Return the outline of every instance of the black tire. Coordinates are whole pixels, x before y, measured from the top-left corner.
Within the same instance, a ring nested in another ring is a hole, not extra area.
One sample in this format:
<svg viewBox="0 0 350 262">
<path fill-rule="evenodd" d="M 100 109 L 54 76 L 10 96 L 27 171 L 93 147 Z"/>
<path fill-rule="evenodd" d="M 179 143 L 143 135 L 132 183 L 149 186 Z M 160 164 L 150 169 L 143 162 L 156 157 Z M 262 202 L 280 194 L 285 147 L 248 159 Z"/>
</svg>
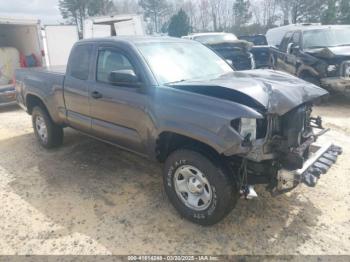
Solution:
<svg viewBox="0 0 350 262">
<path fill-rule="evenodd" d="M 48 149 L 54 148 L 59 146 L 62 145 L 63 141 L 63 135 L 64 137 L 63 129 L 62 127 L 57 125 L 54 123 L 49 115 L 46 110 L 39 106 L 35 106 L 32 112 L 32 122 L 35 135 L 39 142 L 42 146 Z M 37 123 L 38 117 L 40 117 L 43 121 L 46 126 L 47 134 L 45 138 L 39 134 Z"/>
<path fill-rule="evenodd" d="M 195 223 L 206 226 L 215 224 L 222 220 L 225 216 L 229 214 L 236 204 L 239 197 L 239 193 L 237 187 L 234 183 L 233 175 L 228 172 L 219 161 L 192 150 L 182 149 L 174 152 L 168 157 L 164 166 L 163 175 L 163 180 L 166 193 L 171 203 L 183 217 Z M 210 184 L 212 196 L 210 204 L 206 209 L 198 211 L 187 206 L 176 192 L 174 178 L 176 172 L 180 167 L 189 166 L 189 165 L 195 167 L 203 173 Z"/>
</svg>

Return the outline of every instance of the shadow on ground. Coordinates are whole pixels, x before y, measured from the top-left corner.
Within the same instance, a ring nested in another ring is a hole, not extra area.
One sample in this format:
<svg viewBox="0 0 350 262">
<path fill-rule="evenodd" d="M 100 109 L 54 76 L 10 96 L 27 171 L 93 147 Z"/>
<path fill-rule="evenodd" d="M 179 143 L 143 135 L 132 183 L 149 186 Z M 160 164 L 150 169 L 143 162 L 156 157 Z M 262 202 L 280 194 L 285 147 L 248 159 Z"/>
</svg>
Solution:
<svg viewBox="0 0 350 262">
<path fill-rule="evenodd" d="M 9 104 L 3 105 L 0 104 L 0 114 L 3 113 L 8 112 L 17 111 L 21 109 L 17 104 L 13 103 Z"/>
<path fill-rule="evenodd" d="M 150 254 L 187 254 L 293 254 L 299 246 L 311 238 L 310 229 L 316 226 L 320 211 L 308 200 L 299 196 L 297 192 L 273 198 L 261 188 L 257 189 L 260 196 L 259 200 L 249 201 L 241 200 L 234 211 L 222 222 L 212 227 L 201 227 L 181 219 L 169 203 L 163 191 L 161 173 L 161 167 L 137 156 L 83 136 L 69 128 L 66 133 L 64 146 L 59 149 L 47 151 L 38 146 L 32 133 L 6 140 L 0 141 L 0 165 L 14 176 L 9 185 L 10 190 L 19 196 L 27 203 L 42 213 L 56 225 L 60 226 L 60 230 L 48 230 L 40 233 L 38 237 L 44 239 L 56 239 L 76 233 L 85 235 L 96 241 L 112 253 L 125 254 L 135 253 Z M 10 155 L 6 150 L 10 150 Z"/>
</svg>

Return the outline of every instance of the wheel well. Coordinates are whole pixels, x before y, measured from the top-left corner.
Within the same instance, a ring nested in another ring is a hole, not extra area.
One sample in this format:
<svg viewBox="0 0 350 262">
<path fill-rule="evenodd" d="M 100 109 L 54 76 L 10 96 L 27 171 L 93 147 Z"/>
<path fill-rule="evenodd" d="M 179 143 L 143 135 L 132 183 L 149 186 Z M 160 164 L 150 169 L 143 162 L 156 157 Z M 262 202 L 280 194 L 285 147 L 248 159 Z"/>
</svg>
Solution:
<svg viewBox="0 0 350 262">
<path fill-rule="evenodd" d="M 209 157 L 219 159 L 220 155 L 215 149 L 208 145 L 204 143 L 186 136 L 181 135 L 171 132 L 164 132 L 159 135 L 157 141 L 156 150 L 156 154 L 157 158 L 160 162 L 164 162 L 171 153 L 181 148 L 185 148 L 194 150 L 199 151 L 205 155 Z"/>
<path fill-rule="evenodd" d="M 36 106 L 40 106 L 41 108 L 46 110 L 46 107 L 40 98 L 34 95 L 30 95 L 29 93 L 26 98 L 26 102 L 27 110 L 29 114 L 32 114 L 33 108 Z"/>
</svg>

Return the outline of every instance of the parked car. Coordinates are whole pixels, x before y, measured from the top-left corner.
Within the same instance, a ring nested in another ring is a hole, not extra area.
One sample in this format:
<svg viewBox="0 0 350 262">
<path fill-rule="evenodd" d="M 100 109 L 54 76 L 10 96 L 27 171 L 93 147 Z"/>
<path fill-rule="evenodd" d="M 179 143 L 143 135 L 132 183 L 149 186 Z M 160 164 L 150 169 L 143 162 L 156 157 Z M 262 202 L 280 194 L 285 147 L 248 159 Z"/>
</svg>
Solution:
<svg viewBox="0 0 350 262">
<path fill-rule="evenodd" d="M 307 81 L 323 87 L 329 90 L 339 92 L 350 97 L 350 26 L 343 26 L 337 25 L 331 26 L 311 25 L 309 26 L 299 26 L 290 31 L 285 34 L 278 48 L 272 48 L 273 67 L 278 70 L 284 71 L 297 76 Z"/>
<path fill-rule="evenodd" d="M 247 70 L 255 68 L 255 62 L 253 54 L 250 52 L 252 45 L 248 42 L 239 40 L 234 34 L 224 33 L 202 33 L 198 34 L 193 34 L 182 38 L 194 40 L 200 42 L 213 50 L 231 64 L 233 65 L 236 70 Z"/>
<path fill-rule="evenodd" d="M 266 46 L 268 45 L 267 40 L 265 36 L 261 34 L 257 34 L 259 35 L 243 35 L 238 37 L 238 39 L 243 40 L 250 42 L 254 44 L 254 46 Z"/>
<path fill-rule="evenodd" d="M 255 67 L 259 69 L 260 68 L 269 68 L 271 67 L 270 63 L 271 59 L 270 47 L 268 45 L 267 40 L 265 36 L 260 34 L 258 35 L 249 35 L 241 36 L 237 37 L 241 40 L 244 40 L 252 43 L 254 45 L 253 46 L 250 51 L 253 54 L 255 62 Z"/>
<path fill-rule="evenodd" d="M 314 187 L 321 174 L 326 172 L 335 161 L 341 149 L 329 143 L 319 146 L 315 144 L 318 137 L 328 131 L 323 129 L 321 119 L 311 116 L 313 101 L 327 94 L 324 89 L 285 73 L 269 70 L 257 70 L 236 72 L 221 58 L 211 50 L 198 42 L 171 38 L 133 37 L 83 40 L 77 43 L 72 50 L 66 71 L 62 68 L 18 69 L 16 73 L 17 101 L 32 117 L 34 132 L 41 145 L 46 148 L 56 147 L 62 144 L 64 127 L 69 126 L 98 139 L 163 163 L 163 176 L 165 190 L 171 202 L 182 216 L 198 224 L 210 225 L 218 222 L 230 212 L 240 196 L 249 198 L 255 195 L 252 185 L 266 183 L 273 194 L 279 194 L 293 189 L 301 182 Z"/>
</svg>

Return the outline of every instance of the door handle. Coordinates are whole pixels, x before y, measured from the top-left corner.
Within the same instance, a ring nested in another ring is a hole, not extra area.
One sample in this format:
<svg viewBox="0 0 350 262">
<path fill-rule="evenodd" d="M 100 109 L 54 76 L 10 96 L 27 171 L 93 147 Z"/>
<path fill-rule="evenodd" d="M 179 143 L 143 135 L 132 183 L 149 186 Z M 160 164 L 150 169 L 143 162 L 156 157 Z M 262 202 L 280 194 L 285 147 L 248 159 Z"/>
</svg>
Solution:
<svg viewBox="0 0 350 262">
<path fill-rule="evenodd" d="M 91 94 L 91 97 L 95 99 L 99 99 L 103 97 L 102 94 L 97 91 L 93 91 Z"/>
</svg>

